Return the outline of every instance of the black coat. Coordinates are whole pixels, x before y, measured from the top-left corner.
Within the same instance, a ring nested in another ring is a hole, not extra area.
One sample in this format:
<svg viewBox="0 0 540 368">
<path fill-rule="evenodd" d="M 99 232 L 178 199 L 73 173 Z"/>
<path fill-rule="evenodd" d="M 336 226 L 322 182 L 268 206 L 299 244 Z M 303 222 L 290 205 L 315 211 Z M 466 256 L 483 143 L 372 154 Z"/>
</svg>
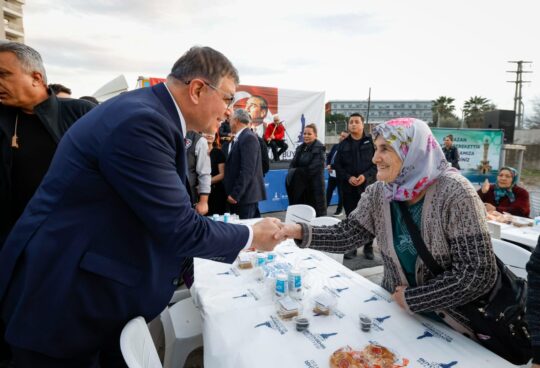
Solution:
<svg viewBox="0 0 540 368">
<path fill-rule="evenodd" d="M 359 140 L 354 140 L 350 135 L 339 144 L 337 154 L 333 166 L 336 171 L 337 176 L 342 183 L 342 189 L 344 193 L 348 191 L 355 191 L 359 190 L 363 192 L 367 186 L 375 182 L 377 170 L 372 161 L 374 153 L 374 144 L 371 136 L 366 134 Z M 351 176 L 356 176 L 364 175 L 366 179 L 364 183 L 358 187 L 351 186 L 348 181 Z"/>
<path fill-rule="evenodd" d="M 445 155 L 446 160 L 455 168 L 459 170 L 460 169 L 459 162 L 459 153 L 458 148 L 452 145 L 449 149 L 445 146 L 441 147 Z"/>
<path fill-rule="evenodd" d="M 314 208 L 318 216 L 326 216 L 326 204 L 324 180 L 325 158 L 325 146 L 317 140 L 308 146 L 304 143 L 297 147 L 295 154 L 291 162 L 286 184 L 289 202 L 289 204 L 308 204 Z"/>
<path fill-rule="evenodd" d="M 0 248 L 4 238 L 11 228 L 10 218 L 11 206 L 11 184 L 12 154 L 11 141 L 14 131 L 15 119 L 19 109 L 0 104 L 0 212 Z M 34 112 L 39 118 L 51 136 L 51 137 L 57 145 L 62 136 L 75 121 L 92 109 L 95 105 L 85 100 L 73 99 L 66 99 L 58 98 L 51 92 L 49 98 L 34 107 Z"/>
</svg>

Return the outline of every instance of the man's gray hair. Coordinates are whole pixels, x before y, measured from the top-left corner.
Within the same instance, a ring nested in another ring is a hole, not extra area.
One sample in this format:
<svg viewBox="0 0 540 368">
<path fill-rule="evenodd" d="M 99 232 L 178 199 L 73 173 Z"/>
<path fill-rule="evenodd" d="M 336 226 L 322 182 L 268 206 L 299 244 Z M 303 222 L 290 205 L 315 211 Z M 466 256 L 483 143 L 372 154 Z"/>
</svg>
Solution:
<svg viewBox="0 0 540 368">
<path fill-rule="evenodd" d="M 16 56 L 20 63 L 21 67 L 25 72 L 29 74 L 33 72 L 39 72 L 42 76 L 44 84 L 47 84 L 47 78 L 46 73 L 41 56 L 36 50 L 24 44 L 16 42 L 2 42 L 0 45 L 0 52 L 12 52 Z"/>
<path fill-rule="evenodd" d="M 181 81 L 187 83 L 196 78 L 202 78 L 214 85 L 218 85 L 222 77 L 231 77 L 237 85 L 239 82 L 239 78 L 237 70 L 227 58 L 220 52 L 209 47 L 194 46 L 190 49 L 175 62 L 168 77 L 176 79 Z"/>
<path fill-rule="evenodd" d="M 244 124 L 248 124 L 251 120 L 250 116 L 249 115 L 246 110 L 242 109 L 236 109 L 233 114 L 233 116 L 232 118 L 237 120 L 241 123 Z"/>
</svg>

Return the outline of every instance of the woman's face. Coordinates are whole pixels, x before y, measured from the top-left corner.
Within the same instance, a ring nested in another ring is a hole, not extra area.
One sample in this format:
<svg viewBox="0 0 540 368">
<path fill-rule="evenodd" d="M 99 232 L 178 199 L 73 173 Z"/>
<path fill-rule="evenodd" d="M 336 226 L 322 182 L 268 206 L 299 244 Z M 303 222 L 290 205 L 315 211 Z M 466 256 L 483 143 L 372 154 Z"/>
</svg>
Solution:
<svg viewBox="0 0 540 368">
<path fill-rule="evenodd" d="M 512 178 L 512 173 L 508 170 L 501 170 L 498 175 L 497 180 L 498 186 L 501 188 L 509 188 L 511 185 L 513 177 Z"/>
<path fill-rule="evenodd" d="M 313 142 L 317 139 L 317 135 L 316 134 L 312 128 L 305 128 L 303 133 L 304 143 L 309 144 Z"/>
<path fill-rule="evenodd" d="M 213 134 L 205 134 L 207 133 L 203 134 L 204 138 L 206 139 L 208 144 L 210 145 L 214 142 L 215 138 L 215 135 Z"/>
<path fill-rule="evenodd" d="M 451 138 L 445 137 L 444 139 L 444 143 L 445 147 L 449 148 L 451 147 L 453 142 L 451 142 L 453 141 L 449 139 Z"/>
<path fill-rule="evenodd" d="M 402 164 L 402 160 L 389 143 L 384 139 L 382 135 L 379 135 L 374 142 L 375 146 L 375 153 L 372 160 L 375 165 L 377 165 L 377 180 L 388 183 L 394 182 L 401 170 Z"/>
</svg>

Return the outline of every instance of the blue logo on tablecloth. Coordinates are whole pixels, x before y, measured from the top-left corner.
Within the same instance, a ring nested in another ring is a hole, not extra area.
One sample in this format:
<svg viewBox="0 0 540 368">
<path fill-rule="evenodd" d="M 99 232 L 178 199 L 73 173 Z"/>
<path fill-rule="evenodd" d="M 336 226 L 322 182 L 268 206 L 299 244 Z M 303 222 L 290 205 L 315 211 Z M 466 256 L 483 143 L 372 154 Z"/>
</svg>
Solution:
<svg viewBox="0 0 540 368">
<path fill-rule="evenodd" d="M 247 298 L 248 296 L 248 294 L 241 294 L 243 295 L 233 296 L 233 299 L 243 298 Z"/>
<path fill-rule="evenodd" d="M 349 289 L 349 287 L 344 287 L 346 288 L 336 288 L 335 290 L 339 293 L 343 292 L 344 291 Z"/>
<path fill-rule="evenodd" d="M 448 363 L 444 363 L 429 361 L 423 358 L 419 358 L 417 361 L 422 367 L 429 368 L 450 368 L 456 366 L 458 363 L 458 361 L 452 361 Z"/>
<path fill-rule="evenodd" d="M 283 335 L 288 331 L 284 324 L 276 317 L 274 316 L 270 316 L 270 320 L 260 323 L 254 326 L 254 328 L 265 327 L 278 331 L 281 335 Z"/>
<path fill-rule="evenodd" d="M 237 270 L 233 268 L 228 269 L 230 270 L 224 272 L 218 273 L 216 274 L 219 275 L 235 275 L 233 276 L 238 277 L 240 275 L 238 270 Z"/>
<path fill-rule="evenodd" d="M 326 333 L 314 334 L 308 330 L 306 330 L 301 333 L 318 349 L 326 349 L 326 344 L 325 346 L 324 341 L 328 340 L 331 337 L 337 335 L 337 333 Z"/>
<path fill-rule="evenodd" d="M 304 361 L 305 367 L 310 368 L 320 368 L 320 366 L 313 360 L 307 360 L 305 362 Z"/>
<path fill-rule="evenodd" d="M 334 289 L 327 287 L 329 286 L 324 286 L 323 289 L 324 290 L 330 293 L 339 298 L 341 295 L 340 294 L 344 291 L 349 289 L 349 287 L 340 288 L 336 288 Z"/>
<path fill-rule="evenodd" d="M 343 277 L 339 274 L 335 274 L 337 275 L 330 276 L 329 278 L 338 278 Z"/>
<path fill-rule="evenodd" d="M 375 318 L 371 321 L 373 322 L 372 326 L 374 330 L 380 331 L 384 331 L 383 324 L 385 321 L 391 317 L 389 314 L 388 316 L 378 317 Z"/>
<path fill-rule="evenodd" d="M 310 267 L 306 269 L 308 270 L 312 270 L 318 268 L 315 266 L 314 267 Z"/>
<path fill-rule="evenodd" d="M 453 338 L 433 325 L 433 324 L 426 322 L 422 322 L 422 324 L 425 328 L 423 334 L 417 337 L 418 340 L 431 337 L 435 337 L 444 340 L 449 343 L 453 341 Z"/>
<path fill-rule="evenodd" d="M 390 296 L 383 295 L 383 294 L 373 290 L 370 291 L 373 293 L 373 296 L 365 300 L 364 299 L 364 303 L 369 302 L 383 300 L 389 303 L 392 303 L 393 301 Z"/>
</svg>

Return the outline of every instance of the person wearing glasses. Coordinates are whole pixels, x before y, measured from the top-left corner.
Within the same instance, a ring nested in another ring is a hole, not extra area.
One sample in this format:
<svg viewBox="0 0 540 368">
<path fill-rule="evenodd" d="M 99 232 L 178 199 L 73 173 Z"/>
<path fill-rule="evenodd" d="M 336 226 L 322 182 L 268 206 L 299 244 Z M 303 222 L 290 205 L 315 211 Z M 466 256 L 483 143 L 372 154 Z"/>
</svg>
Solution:
<svg viewBox="0 0 540 368">
<path fill-rule="evenodd" d="M 230 109 L 239 80 L 237 70 L 223 54 L 209 47 L 192 47 L 175 63 L 165 83 L 124 93 L 93 109 L 70 128 L 61 140 L 47 174 L 7 239 L 0 253 L 0 315 L 5 325 L 5 338 L 12 348 L 15 367 L 125 367 L 119 348 L 120 334 L 126 323 L 137 316 L 152 320 L 166 307 L 179 283 L 179 274 L 184 274 L 192 256 L 232 263 L 246 246 L 270 251 L 281 239 L 273 237 L 280 228 L 279 220 L 267 218 L 251 226 L 215 222 L 196 213 L 192 207 L 186 186 L 186 159 L 184 136 L 188 130 L 215 133 L 221 121 L 232 113 Z"/>
</svg>

